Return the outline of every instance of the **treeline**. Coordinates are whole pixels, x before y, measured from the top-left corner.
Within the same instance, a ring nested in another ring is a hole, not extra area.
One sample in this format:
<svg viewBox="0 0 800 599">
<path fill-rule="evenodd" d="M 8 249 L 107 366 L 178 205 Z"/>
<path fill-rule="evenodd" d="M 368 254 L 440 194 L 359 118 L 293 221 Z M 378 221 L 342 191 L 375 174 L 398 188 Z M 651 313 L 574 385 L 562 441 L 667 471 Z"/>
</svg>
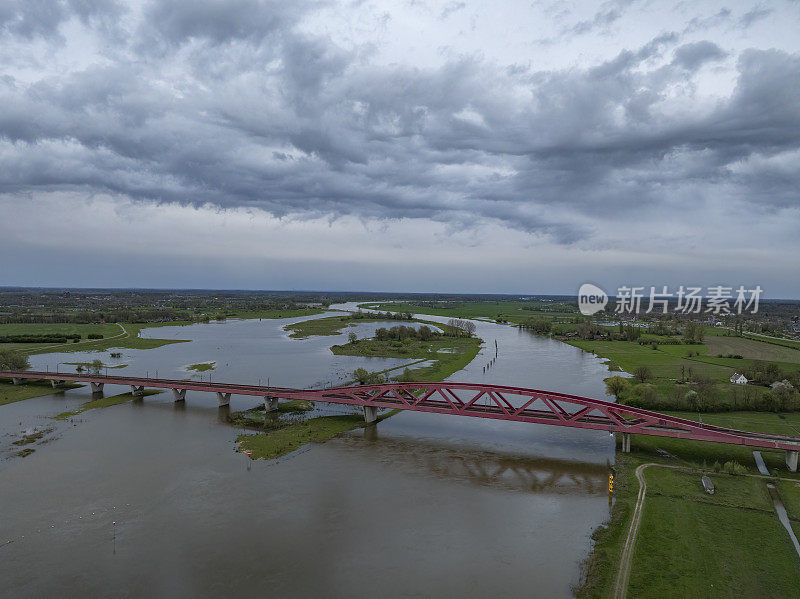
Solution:
<svg viewBox="0 0 800 599">
<path fill-rule="evenodd" d="M 424 324 L 418 329 L 412 327 L 399 325 L 387 329 L 382 327 L 377 329 L 375 332 L 374 338 L 379 341 L 387 341 L 391 340 L 402 341 L 406 339 L 417 339 L 423 341 L 427 341 L 431 339 L 436 335 L 442 335 Z"/>
<path fill-rule="evenodd" d="M 748 411 L 762 411 L 781 412 L 800 411 L 800 394 L 795 386 L 787 381 L 782 382 L 770 389 L 747 385 L 727 385 L 702 377 L 696 377 L 689 383 L 676 385 L 668 390 L 658 387 L 651 383 L 642 383 L 632 379 L 625 379 L 621 377 L 611 377 L 607 383 L 614 379 L 625 381 L 617 390 L 619 403 L 630 406 L 657 411 L 667 411 L 671 410 L 701 412 Z"/>
<path fill-rule="evenodd" d="M 68 343 L 70 340 L 75 342 L 81 339 L 81 334 L 26 334 L 24 335 L 10 335 L 0 336 L 0 343 Z"/>
<path fill-rule="evenodd" d="M 107 312 L 83 312 L 69 313 L 57 312 L 48 314 L 34 313 L 22 313 L 0 316 L 0 324 L 86 324 L 126 322 L 139 323 L 176 321 L 180 320 L 193 319 L 193 315 L 169 309 L 146 309 L 144 310 L 119 310 Z"/>
<path fill-rule="evenodd" d="M 410 321 L 413 320 L 413 316 L 411 312 L 392 312 L 388 311 L 384 312 L 365 312 L 359 309 L 359 310 L 351 315 L 351 318 L 357 320 L 362 319 L 377 320 L 375 319 L 386 320 Z"/>
</svg>

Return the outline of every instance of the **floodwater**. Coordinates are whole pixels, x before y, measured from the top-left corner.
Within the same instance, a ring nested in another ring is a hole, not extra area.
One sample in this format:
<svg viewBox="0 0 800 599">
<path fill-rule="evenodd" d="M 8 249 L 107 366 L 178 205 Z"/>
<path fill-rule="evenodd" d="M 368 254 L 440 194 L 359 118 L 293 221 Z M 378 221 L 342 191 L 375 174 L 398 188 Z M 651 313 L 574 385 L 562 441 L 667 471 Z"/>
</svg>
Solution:
<svg viewBox="0 0 800 599">
<path fill-rule="evenodd" d="M 232 450 L 238 431 L 224 423 L 226 415 L 213 394 L 189 393 L 186 402 L 174 404 L 169 393 L 85 413 L 68 423 L 48 418 L 91 398 L 86 389 L 77 389 L 0 407 L 0 529 L 0 577 L 3 594 L 18 596 L 106 596 L 207 597 L 262 594 L 280 597 L 417 597 L 438 596 L 569 597 L 590 548 L 590 534 L 608 515 L 607 472 L 614 453 L 614 440 L 605 432 L 411 412 L 404 412 L 371 427 L 303 448 L 276 461 L 251 461 Z M 122 350 L 119 373 L 186 378 L 188 364 L 215 360 L 217 369 L 197 375 L 215 380 L 305 387 L 341 382 L 358 366 L 382 371 L 411 361 L 332 356 L 327 347 L 343 341 L 350 330 L 363 337 L 384 324 L 362 323 L 338 336 L 289 339 L 281 327 L 297 319 L 239 321 L 150 329 L 148 336 L 193 340 L 152 350 Z M 518 385 L 603 398 L 606 370 L 600 360 L 572 347 L 505 326 L 477 321 L 477 334 L 486 341 L 480 355 L 452 379 Z M 54 429 L 28 458 L 10 457 L 21 431 L 35 427 Z M 34 355 L 34 368 L 68 368 L 58 362 L 109 359 L 108 352 Z M 231 410 L 255 406 L 257 398 L 232 398 Z M 330 413 L 343 413 L 351 408 L 330 405 Z M 126 389 L 106 388 L 107 396 Z"/>
</svg>

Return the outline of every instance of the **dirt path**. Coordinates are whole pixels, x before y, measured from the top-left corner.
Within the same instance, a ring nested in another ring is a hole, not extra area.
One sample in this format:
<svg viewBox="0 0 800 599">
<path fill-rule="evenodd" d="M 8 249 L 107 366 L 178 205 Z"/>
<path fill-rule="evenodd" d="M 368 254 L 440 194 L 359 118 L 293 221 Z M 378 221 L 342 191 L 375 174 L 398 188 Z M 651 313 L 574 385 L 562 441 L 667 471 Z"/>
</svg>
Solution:
<svg viewBox="0 0 800 599">
<path fill-rule="evenodd" d="M 646 492 L 646 482 L 643 473 L 644 468 L 653 464 L 647 464 L 639 465 L 634 472 L 639 483 L 639 491 L 635 507 L 630 526 L 623 549 L 619 569 L 615 583 L 613 595 L 615 599 L 624 599 L 626 595 L 634 546 L 641 519 L 642 508 Z"/>
<path fill-rule="evenodd" d="M 642 510 L 646 492 L 646 481 L 644 475 L 644 470 L 651 466 L 684 470 L 693 470 L 693 468 L 683 466 L 655 463 L 646 463 L 636 467 L 635 474 L 640 486 L 634 512 L 621 556 L 619 569 L 615 583 L 613 593 L 614 599 L 625 599 L 627 591 L 634 547 L 642 515 Z M 778 476 L 767 476 L 759 474 L 744 474 L 744 476 L 755 478 L 785 480 L 795 482 L 797 480 Z"/>
</svg>

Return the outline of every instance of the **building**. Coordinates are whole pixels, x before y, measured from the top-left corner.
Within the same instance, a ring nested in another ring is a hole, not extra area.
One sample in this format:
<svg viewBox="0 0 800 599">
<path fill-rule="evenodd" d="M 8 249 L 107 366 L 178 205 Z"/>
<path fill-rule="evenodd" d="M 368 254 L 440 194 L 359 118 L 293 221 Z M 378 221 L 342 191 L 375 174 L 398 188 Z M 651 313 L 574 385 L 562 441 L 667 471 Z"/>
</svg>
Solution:
<svg viewBox="0 0 800 599">
<path fill-rule="evenodd" d="M 738 373 L 734 373 L 730 378 L 730 382 L 736 384 L 743 384 L 741 385 L 747 384 L 748 380 L 744 375 Z"/>
</svg>

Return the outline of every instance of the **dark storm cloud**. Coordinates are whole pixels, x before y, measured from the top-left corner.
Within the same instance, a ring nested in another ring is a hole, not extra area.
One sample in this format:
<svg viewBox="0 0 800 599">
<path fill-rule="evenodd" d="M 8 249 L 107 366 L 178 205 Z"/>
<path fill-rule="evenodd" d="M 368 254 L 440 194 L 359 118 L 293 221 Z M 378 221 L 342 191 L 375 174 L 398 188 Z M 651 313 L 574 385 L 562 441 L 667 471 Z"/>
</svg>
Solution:
<svg viewBox="0 0 800 599">
<path fill-rule="evenodd" d="M 728 54 L 711 41 L 700 41 L 693 43 L 685 44 L 676 49 L 673 63 L 689 70 L 695 70 L 707 62 L 725 58 Z"/>
<path fill-rule="evenodd" d="M 86 25 L 95 21 L 105 22 L 120 15 L 124 10 L 116 0 L 6 0 L 0 4 L 0 34 L 8 34 L 30 39 L 39 36 L 61 41 L 62 39 L 58 29 L 61 24 L 74 16 Z"/>
<path fill-rule="evenodd" d="M 266 36 L 294 24 L 312 3 L 300 0 L 285 2 L 281 0 L 266 1 L 260 0 L 228 0 L 224 3 L 217 0 L 156 0 L 147 7 L 140 33 L 145 40 L 156 40 L 178 45 L 192 39 L 205 40 L 213 44 L 221 44 L 237 40 L 260 42 Z"/>
<path fill-rule="evenodd" d="M 722 184 L 741 198 L 757 198 L 758 207 L 785 206 L 796 200 L 800 176 L 774 162 L 781 153 L 800 149 L 800 112 L 795 94 L 800 82 L 800 57 L 777 51 L 747 51 L 739 55 L 735 90 L 698 112 L 669 110 L 670 89 L 688 85 L 701 64 L 726 56 L 712 41 L 677 47 L 672 63 L 656 65 L 680 36 L 668 32 L 599 65 L 550 71 L 509 70 L 476 58 L 460 58 L 435 68 L 372 65 L 359 50 L 343 50 L 325 37 L 300 32 L 294 25 L 311 4 L 240 0 L 234 5 L 208 0 L 190 3 L 163 0 L 148 4 L 131 45 L 118 48 L 121 57 L 108 64 L 25 83 L 10 76 L 0 79 L 0 191 L 71 190 L 114 193 L 142 200 L 259 208 L 278 215 L 429 218 L 464 227 L 487 219 L 570 243 L 593 232 L 589 222 L 602 212 L 646 213 L 651 207 L 680 206 L 707 196 L 710 183 Z M 22 9 L 3 22 L 20 24 L 27 18 Z M 58 5 L 76 14 L 76 3 Z"/>
</svg>

